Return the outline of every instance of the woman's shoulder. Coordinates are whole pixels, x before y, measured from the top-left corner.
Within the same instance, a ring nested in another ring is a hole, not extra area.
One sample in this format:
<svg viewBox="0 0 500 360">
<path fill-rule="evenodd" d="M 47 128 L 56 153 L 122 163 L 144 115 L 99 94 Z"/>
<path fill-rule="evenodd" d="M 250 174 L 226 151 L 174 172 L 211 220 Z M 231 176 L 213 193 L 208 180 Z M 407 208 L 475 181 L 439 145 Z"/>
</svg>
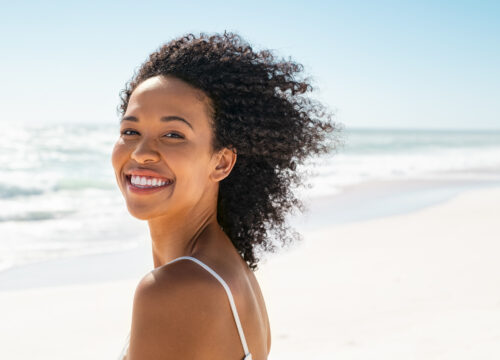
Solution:
<svg viewBox="0 0 500 360">
<path fill-rule="evenodd" d="M 195 358 L 197 354 L 206 354 L 210 351 L 214 351 L 213 346 L 214 340 L 224 344 L 228 332 L 233 328 L 226 325 L 232 321 L 231 314 L 227 311 L 225 294 L 217 287 L 218 285 L 207 271 L 191 261 L 178 261 L 171 264 L 154 269 L 145 275 L 137 285 L 134 297 L 130 345 L 131 359 L 135 359 L 134 354 L 141 354 L 141 359 L 155 359 L 162 356 L 167 350 L 169 358 Z M 186 343 L 192 345 L 186 347 Z"/>
<path fill-rule="evenodd" d="M 150 306 L 156 307 L 160 310 L 165 311 L 165 302 L 171 306 L 175 306 L 178 301 L 181 304 L 185 304 L 191 301 L 195 302 L 201 308 L 216 304 L 221 298 L 218 284 L 214 277 L 199 265 L 192 261 L 184 260 L 161 266 L 150 271 L 140 280 L 135 290 L 134 303 L 137 301 L 147 302 Z M 198 301 L 200 297 L 204 299 L 203 303 Z"/>
</svg>

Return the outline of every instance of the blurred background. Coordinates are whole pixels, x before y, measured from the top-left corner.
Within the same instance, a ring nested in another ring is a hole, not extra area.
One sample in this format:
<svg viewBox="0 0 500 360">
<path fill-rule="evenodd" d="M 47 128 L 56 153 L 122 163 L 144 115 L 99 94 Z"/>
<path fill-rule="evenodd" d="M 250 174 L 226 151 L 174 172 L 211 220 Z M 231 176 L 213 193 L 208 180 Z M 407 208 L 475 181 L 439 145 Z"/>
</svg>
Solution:
<svg viewBox="0 0 500 360">
<path fill-rule="evenodd" d="M 125 296 L 115 318 L 99 318 L 109 323 L 110 337 L 98 347 L 98 336 L 85 338 L 98 323 L 88 323 L 87 335 L 77 332 L 66 340 L 95 348 L 92 358 L 100 359 L 117 352 L 126 330 L 135 281 L 151 268 L 147 224 L 130 216 L 116 184 L 110 160 L 111 149 L 119 134 L 118 94 L 147 56 L 165 42 L 187 33 L 235 31 L 256 50 L 270 49 L 278 56 L 304 64 L 304 75 L 313 77 L 314 96 L 335 113 L 335 121 L 344 124 L 343 145 L 335 153 L 310 163 L 312 189 L 300 190 L 310 206 L 310 213 L 290 219 L 306 235 L 329 226 L 337 226 L 417 211 L 443 202 L 469 190 L 500 187 L 500 4 L 495 1 L 257 1 L 234 3 L 223 2 L 123 1 L 96 2 L 28 1 L 0 3 L 1 71 L 0 222 L 0 318 L 10 316 L 12 322 L 4 323 L 0 334 L 13 334 L 47 324 L 39 318 L 39 325 L 20 324 L 12 314 L 43 311 L 28 302 L 22 311 L 11 313 L 10 306 L 33 297 L 22 291 L 68 288 L 74 284 L 125 283 L 116 293 Z M 334 331 L 329 327 L 295 355 L 305 359 L 316 348 L 318 359 L 330 358 L 393 358 L 387 350 L 368 345 L 364 352 L 349 343 L 342 356 L 336 357 Z M 36 350 L 40 358 L 68 358 L 68 349 L 42 338 L 24 336 L 23 344 L 7 341 L 2 358 L 19 359 Z M 292 327 L 280 334 L 279 316 L 270 304 L 270 317 L 276 319 L 276 337 L 270 359 L 290 357 L 284 345 L 297 342 Z M 414 359 L 447 358 L 445 352 L 426 350 Z M 60 310 L 66 307 L 61 301 L 49 311 L 53 319 L 63 319 Z M 272 296 L 272 281 L 263 279 L 263 288 Z M 81 329 L 79 319 L 66 325 Z M 47 302 L 54 305 L 54 298 L 46 291 Z M 59 328 L 54 325 L 52 334 L 60 337 Z M 492 338 L 500 342 L 498 328 Z M 344 281 L 349 282 L 349 273 L 344 273 Z M 85 290 L 95 295 L 96 287 Z"/>
</svg>

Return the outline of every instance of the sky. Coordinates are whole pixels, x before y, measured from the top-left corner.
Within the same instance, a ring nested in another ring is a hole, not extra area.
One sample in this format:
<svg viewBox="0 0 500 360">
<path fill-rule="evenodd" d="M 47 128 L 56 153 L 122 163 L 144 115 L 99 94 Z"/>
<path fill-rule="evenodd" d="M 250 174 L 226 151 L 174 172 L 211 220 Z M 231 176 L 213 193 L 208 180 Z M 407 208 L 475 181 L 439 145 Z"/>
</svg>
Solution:
<svg viewBox="0 0 500 360">
<path fill-rule="evenodd" d="M 188 33 L 236 31 L 256 50 L 271 49 L 278 57 L 289 58 L 304 65 L 304 75 L 312 78 L 314 90 L 310 95 L 323 102 L 335 115 L 335 119 L 348 127 L 426 129 L 500 129 L 500 1 L 494 1 L 300 1 L 155 1 L 34 1 L 8 2 L 0 0 L 1 72 L 2 84 L 0 91 L 2 114 L 0 123 L 102 122 L 117 123 L 120 118 L 116 110 L 119 103 L 119 92 L 149 54 L 171 39 Z"/>
</svg>

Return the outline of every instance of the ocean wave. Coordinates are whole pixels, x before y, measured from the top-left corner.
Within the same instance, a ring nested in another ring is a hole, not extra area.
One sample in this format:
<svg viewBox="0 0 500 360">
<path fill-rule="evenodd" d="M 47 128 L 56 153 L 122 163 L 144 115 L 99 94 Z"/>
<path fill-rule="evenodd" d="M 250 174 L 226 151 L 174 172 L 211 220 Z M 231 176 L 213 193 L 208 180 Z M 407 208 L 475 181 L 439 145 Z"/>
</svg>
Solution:
<svg viewBox="0 0 500 360">
<path fill-rule="evenodd" d="M 115 186 L 112 182 L 108 181 L 100 180 L 94 180 L 83 178 L 74 179 L 70 178 L 66 178 L 58 181 L 52 188 L 53 191 L 68 190 L 82 190 L 91 188 L 105 190 L 110 190 L 115 188 Z"/>
<path fill-rule="evenodd" d="M 43 187 L 34 187 L 5 184 L 0 183 L 0 199 L 10 199 L 20 197 L 38 196 L 43 195 L 49 192 L 70 191 L 77 191 L 89 189 L 110 190 L 114 189 L 115 185 L 109 180 L 101 180 L 62 178 L 51 185 L 47 185 Z"/>
<path fill-rule="evenodd" d="M 5 184 L 0 184 L 0 198 L 5 199 L 7 199 L 22 196 L 27 196 L 40 195 L 44 193 L 44 190 L 39 188 L 27 188 L 16 186 Z"/>
<path fill-rule="evenodd" d="M 58 219 L 71 214 L 75 213 L 75 211 L 31 211 L 26 213 L 3 216 L 0 216 L 0 222 L 5 222 L 12 221 L 16 222 L 33 221 L 38 221 L 47 220 Z"/>
</svg>

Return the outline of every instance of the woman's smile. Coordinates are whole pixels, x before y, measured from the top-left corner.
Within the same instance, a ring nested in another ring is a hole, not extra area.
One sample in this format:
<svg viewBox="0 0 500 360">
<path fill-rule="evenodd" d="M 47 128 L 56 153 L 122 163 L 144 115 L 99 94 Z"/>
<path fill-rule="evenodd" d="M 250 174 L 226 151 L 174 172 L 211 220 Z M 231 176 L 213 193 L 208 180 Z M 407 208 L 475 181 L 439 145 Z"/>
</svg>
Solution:
<svg viewBox="0 0 500 360">
<path fill-rule="evenodd" d="M 126 175 L 127 188 L 130 192 L 138 194 L 148 194 L 160 191 L 164 189 L 173 185 L 173 181 L 169 180 L 164 180 L 153 177 L 146 176 L 132 175 Z"/>
<path fill-rule="evenodd" d="M 152 193 L 157 192 L 171 186 L 174 182 L 174 180 L 163 176 L 154 171 L 146 169 L 135 169 L 126 172 L 125 177 L 127 188 L 130 192 L 138 194 L 148 194 Z"/>
</svg>

